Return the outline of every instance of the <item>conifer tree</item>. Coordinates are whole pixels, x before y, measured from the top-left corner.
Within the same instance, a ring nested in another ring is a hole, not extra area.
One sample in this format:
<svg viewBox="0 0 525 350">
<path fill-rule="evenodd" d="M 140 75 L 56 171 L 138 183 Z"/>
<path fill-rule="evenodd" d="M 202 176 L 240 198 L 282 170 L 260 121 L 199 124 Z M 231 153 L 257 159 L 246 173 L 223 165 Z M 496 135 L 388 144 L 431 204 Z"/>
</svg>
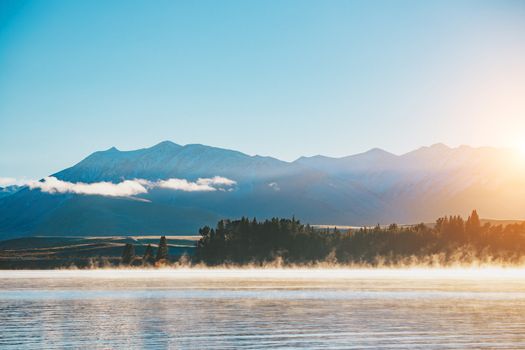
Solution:
<svg viewBox="0 0 525 350">
<path fill-rule="evenodd" d="M 168 256 L 168 250 L 167 241 L 165 236 L 161 236 L 157 252 L 156 261 L 167 260 Z"/>
<path fill-rule="evenodd" d="M 130 265 L 133 260 L 135 256 L 135 251 L 134 247 L 131 243 L 127 243 L 124 248 L 124 250 L 122 256 L 122 263 L 126 265 Z"/>
<path fill-rule="evenodd" d="M 476 210 L 473 210 L 471 214 L 468 218 L 466 223 L 465 228 L 467 234 L 470 239 L 476 238 L 479 235 L 481 227 L 481 224 L 479 216 Z"/>
<path fill-rule="evenodd" d="M 146 248 L 143 258 L 143 263 L 146 264 L 151 265 L 155 263 L 155 260 L 153 248 L 150 243 L 148 245 Z"/>
</svg>

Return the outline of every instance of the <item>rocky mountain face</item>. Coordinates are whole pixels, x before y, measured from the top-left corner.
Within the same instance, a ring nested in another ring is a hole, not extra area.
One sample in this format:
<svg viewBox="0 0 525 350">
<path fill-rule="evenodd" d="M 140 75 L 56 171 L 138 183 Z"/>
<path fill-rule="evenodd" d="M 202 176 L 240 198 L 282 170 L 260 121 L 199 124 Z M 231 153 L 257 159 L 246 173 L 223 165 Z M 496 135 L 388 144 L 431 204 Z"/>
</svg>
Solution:
<svg viewBox="0 0 525 350">
<path fill-rule="evenodd" d="M 166 141 L 149 148 L 131 151 L 120 151 L 114 148 L 94 153 L 72 167 L 52 175 L 58 180 L 69 185 L 81 183 L 90 184 L 110 183 L 117 184 L 127 180 L 149 185 L 147 190 L 132 196 L 110 196 L 25 187 L 0 196 L 0 238 L 34 235 L 93 235 L 192 234 L 201 226 L 215 224 L 218 219 L 245 216 L 261 218 L 276 216 L 294 216 L 313 224 L 352 225 L 370 225 L 378 223 L 410 223 L 433 220 L 439 216 L 447 214 L 465 214 L 476 207 L 486 218 L 524 218 L 525 212 L 525 158 L 510 150 L 466 147 L 452 148 L 439 144 L 423 148 L 398 156 L 379 149 L 341 158 L 332 158 L 323 156 L 303 157 L 293 162 L 285 162 L 271 157 L 251 156 L 235 151 L 200 145 L 179 145 Z M 215 177 L 227 179 L 235 184 L 225 189 L 196 191 L 158 185 L 153 186 L 169 179 L 183 180 L 185 185 Z"/>
</svg>

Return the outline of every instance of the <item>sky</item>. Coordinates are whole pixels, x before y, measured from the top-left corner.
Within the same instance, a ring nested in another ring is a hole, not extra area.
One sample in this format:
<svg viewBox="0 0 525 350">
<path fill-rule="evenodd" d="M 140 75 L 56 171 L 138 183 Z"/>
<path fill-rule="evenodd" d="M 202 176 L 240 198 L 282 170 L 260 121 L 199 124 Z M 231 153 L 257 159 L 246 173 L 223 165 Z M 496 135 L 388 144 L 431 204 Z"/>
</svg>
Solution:
<svg viewBox="0 0 525 350">
<path fill-rule="evenodd" d="M 396 1 L 256 1 L 109 1 L 1 0 L 0 5 L 0 177 L 38 179 L 72 165 L 93 152 L 114 146 L 122 150 L 148 147 L 166 139 L 181 144 L 199 143 L 238 150 L 250 154 L 268 155 L 291 161 L 303 155 L 345 156 L 377 147 L 399 154 L 440 141 L 451 146 L 463 145 L 525 148 L 525 1 Z"/>
</svg>

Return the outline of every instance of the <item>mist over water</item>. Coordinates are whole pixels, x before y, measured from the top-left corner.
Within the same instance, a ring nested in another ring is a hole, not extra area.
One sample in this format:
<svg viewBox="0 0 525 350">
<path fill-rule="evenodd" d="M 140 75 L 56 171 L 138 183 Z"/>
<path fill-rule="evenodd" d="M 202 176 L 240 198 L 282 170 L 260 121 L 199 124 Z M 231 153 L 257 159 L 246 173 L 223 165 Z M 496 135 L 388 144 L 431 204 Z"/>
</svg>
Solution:
<svg viewBox="0 0 525 350">
<path fill-rule="evenodd" d="M 400 269 L 327 269 L 255 268 L 237 269 L 221 268 L 201 269 L 189 268 L 146 270 L 107 270 L 1 271 L 2 282 L 0 289 L 0 347 L 8 349 L 41 348 L 236 348 L 254 349 L 265 348 L 413 348 L 451 349 L 456 348 L 525 348 L 525 269 L 497 267 L 477 268 L 414 268 Z"/>
</svg>

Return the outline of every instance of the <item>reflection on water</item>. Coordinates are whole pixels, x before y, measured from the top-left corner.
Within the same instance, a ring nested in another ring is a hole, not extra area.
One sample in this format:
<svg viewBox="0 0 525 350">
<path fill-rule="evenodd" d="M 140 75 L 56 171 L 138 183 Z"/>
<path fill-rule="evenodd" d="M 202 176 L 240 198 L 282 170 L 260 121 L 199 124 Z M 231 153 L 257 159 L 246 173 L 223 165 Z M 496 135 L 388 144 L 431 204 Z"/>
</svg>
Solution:
<svg viewBox="0 0 525 350">
<path fill-rule="evenodd" d="M 215 348 L 331 348 L 338 349 L 389 348 L 437 349 L 480 348 L 525 349 L 525 270 L 517 269 L 439 269 L 369 270 L 271 270 L 241 270 L 61 271 L 2 271 L 0 291 L 0 349 L 43 348 Z"/>
</svg>

